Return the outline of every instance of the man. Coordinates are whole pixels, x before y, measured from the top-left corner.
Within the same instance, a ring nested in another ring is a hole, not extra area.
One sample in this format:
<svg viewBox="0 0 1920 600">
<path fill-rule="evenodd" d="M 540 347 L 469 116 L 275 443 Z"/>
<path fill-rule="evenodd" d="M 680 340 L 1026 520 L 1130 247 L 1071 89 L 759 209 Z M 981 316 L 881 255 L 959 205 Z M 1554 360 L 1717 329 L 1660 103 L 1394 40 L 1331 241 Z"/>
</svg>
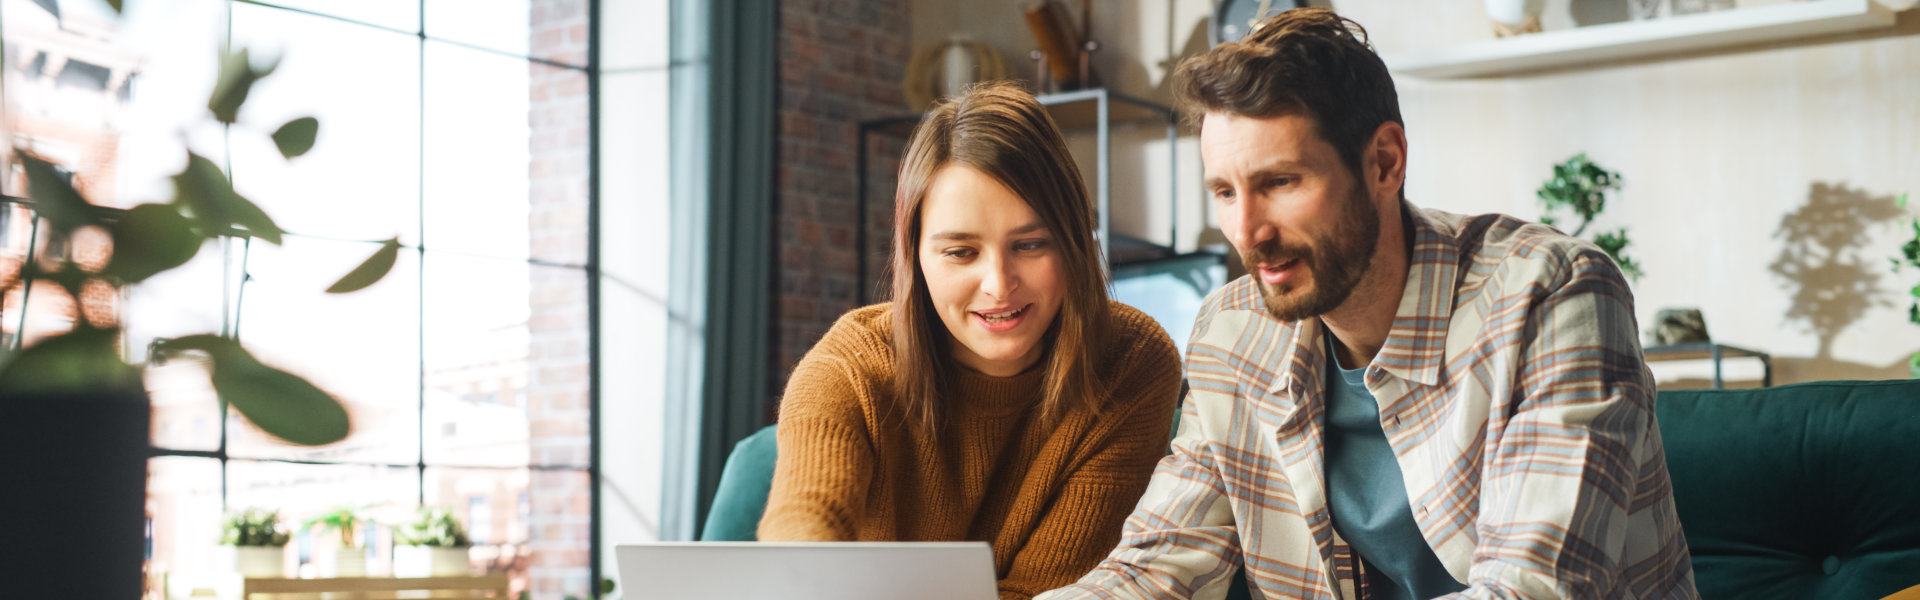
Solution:
<svg viewBox="0 0 1920 600">
<path fill-rule="evenodd" d="M 1687 548 L 1677 519 L 1652 404 L 1656 392 L 1637 345 L 1631 295 L 1617 267 L 1596 247 L 1547 228 L 1500 215 L 1469 217 L 1415 208 L 1402 197 L 1408 147 L 1391 78 L 1358 25 L 1322 9 L 1284 12 L 1242 41 L 1221 46 L 1180 66 L 1179 100 L 1201 119 L 1200 143 L 1207 181 L 1224 230 L 1245 260 L 1249 274 L 1209 296 L 1196 322 L 1185 367 L 1191 388 L 1173 447 L 1128 521 L 1119 547 L 1083 580 L 1042 598 L 1220 598 L 1244 564 L 1246 581 L 1269 598 L 1696 598 Z"/>
</svg>

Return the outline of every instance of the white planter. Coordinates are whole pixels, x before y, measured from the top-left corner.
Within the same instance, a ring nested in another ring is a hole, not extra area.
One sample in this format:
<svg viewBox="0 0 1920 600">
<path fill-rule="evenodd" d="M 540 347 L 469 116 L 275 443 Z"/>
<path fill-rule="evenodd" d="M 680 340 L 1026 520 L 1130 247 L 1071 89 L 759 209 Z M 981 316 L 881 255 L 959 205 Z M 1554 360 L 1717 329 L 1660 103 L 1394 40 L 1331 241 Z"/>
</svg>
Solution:
<svg viewBox="0 0 1920 600">
<path fill-rule="evenodd" d="M 219 550 L 220 559 L 218 563 L 225 566 L 232 572 L 237 573 L 244 577 L 285 577 L 285 546 L 221 546 Z"/>
<path fill-rule="evenodd" d="M 366 550 L 359 548 L 349 548 L 334 547 L 324 549 L 317 553 L 319 559 L 319 571 L 322 577 L 364 577 L 367 573 Z"/>
<path fill-rule="evenodd" d="M 416 546 L 395 546 L 394 551 L 394 565 L 393 574 L 397 577 L 416 577 L 461 576 L 470 574 L 469 549 L 464 547 L 455 548 Z"/>
</svg>

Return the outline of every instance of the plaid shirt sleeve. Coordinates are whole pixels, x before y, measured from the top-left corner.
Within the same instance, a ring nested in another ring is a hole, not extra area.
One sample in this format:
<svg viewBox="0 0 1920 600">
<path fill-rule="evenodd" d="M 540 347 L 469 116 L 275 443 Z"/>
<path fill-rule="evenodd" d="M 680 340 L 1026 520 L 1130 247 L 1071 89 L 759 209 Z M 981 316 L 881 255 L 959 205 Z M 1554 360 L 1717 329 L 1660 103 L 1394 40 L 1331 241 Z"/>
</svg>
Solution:
<svg viewBox="0 0 1920 600">
<path fill-rule="evenodd" d="M 1688 568 L 1666 568 L 1688 558 L 1671 502 L 1671 492 L 1653 409 L 1655 387 L 1638 350 L 1631 294 L 1617 268 L 1598 248 L 1576 247 L 1564 258 L 1547 264 L 1565 267 L 1537 278 L 1531 289 L 1506 291 L 1507 308 L 1487 308 L 1488 324 L 1518 328 L 1477 336 L 1484 344 L 1517 344 L 1518 367 L 1508 386 L 1492 386 L 1483 447 L 1479 501 L 1468 589 L 1448 598 L 1532 598 L 1663 597 L 1675 590 L 1692 591 Z M 1658 522 L 1660 527 L 1634 528 L 1637 519 Z M 1450 349 L 1457 356 L 1470 349 Z"/>
<path fill-rule="evenodd" d="M 1094 571 L 1072 586 L 1050 592 L 1038 598 L 1061 600 L 1073 598 L 1223 598 L 1239 561 L 1239 541 L 1228 500 L 1205 446 L 1201 423 L 1191 403 L 1182 407 L 1180 429 L 1172 444 L 1170 454 L 1160 462 L 1142 499 L 1125 523 L 1120 544 Z"/>
</svg>

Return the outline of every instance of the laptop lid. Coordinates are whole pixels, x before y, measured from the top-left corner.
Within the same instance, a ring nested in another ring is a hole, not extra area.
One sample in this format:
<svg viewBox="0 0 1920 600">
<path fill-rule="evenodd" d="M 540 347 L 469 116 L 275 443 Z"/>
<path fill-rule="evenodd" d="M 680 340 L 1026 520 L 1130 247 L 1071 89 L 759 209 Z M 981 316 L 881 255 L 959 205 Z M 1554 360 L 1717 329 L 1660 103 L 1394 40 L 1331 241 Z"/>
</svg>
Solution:
<svg viewBox="0 0 1920 600">
<path fill-rule="evenodd" d="M 712 600 L 716 598 L 772 598 L 796 600 L 897 600 L 908 597 L 929 600 L 996 600 L 998 593 L 990 548 L 986 542 L 856 542 L 830 543 L 684 542 L 665 542 L 616 546 L 616 558 L 624 597 L 639 600 Z"/>
</svg>

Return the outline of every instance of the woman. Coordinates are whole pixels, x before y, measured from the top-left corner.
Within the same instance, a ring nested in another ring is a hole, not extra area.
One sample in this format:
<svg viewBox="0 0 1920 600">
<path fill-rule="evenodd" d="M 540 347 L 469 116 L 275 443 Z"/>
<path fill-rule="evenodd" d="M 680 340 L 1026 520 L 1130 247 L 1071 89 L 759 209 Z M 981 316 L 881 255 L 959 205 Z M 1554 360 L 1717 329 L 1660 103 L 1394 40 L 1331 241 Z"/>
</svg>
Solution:
<svg viewBox="0 0 1920 600">
<path fill-rule="evenodd" d="M 795 369 L 782 402 L 774 483 L 758 536 L 765 541 L 907 541 L 978 540 L 991 542 L 1002 598 L 1022 598 L 1071 583 L 1088 571 L 1117 543 L 1121 526 L 1165 450 L 1178 393 L 1179 357 L 1170 337 L 1144 313 L 1110 300 L 1087 190 L 1050 116 L 1028 93 L 1007 84 L 976 87 L 934 109 L 915 131 L 901 168 L 892 265 L 894 301 L 853 310 L 841 318 Z"/>
</svg>

